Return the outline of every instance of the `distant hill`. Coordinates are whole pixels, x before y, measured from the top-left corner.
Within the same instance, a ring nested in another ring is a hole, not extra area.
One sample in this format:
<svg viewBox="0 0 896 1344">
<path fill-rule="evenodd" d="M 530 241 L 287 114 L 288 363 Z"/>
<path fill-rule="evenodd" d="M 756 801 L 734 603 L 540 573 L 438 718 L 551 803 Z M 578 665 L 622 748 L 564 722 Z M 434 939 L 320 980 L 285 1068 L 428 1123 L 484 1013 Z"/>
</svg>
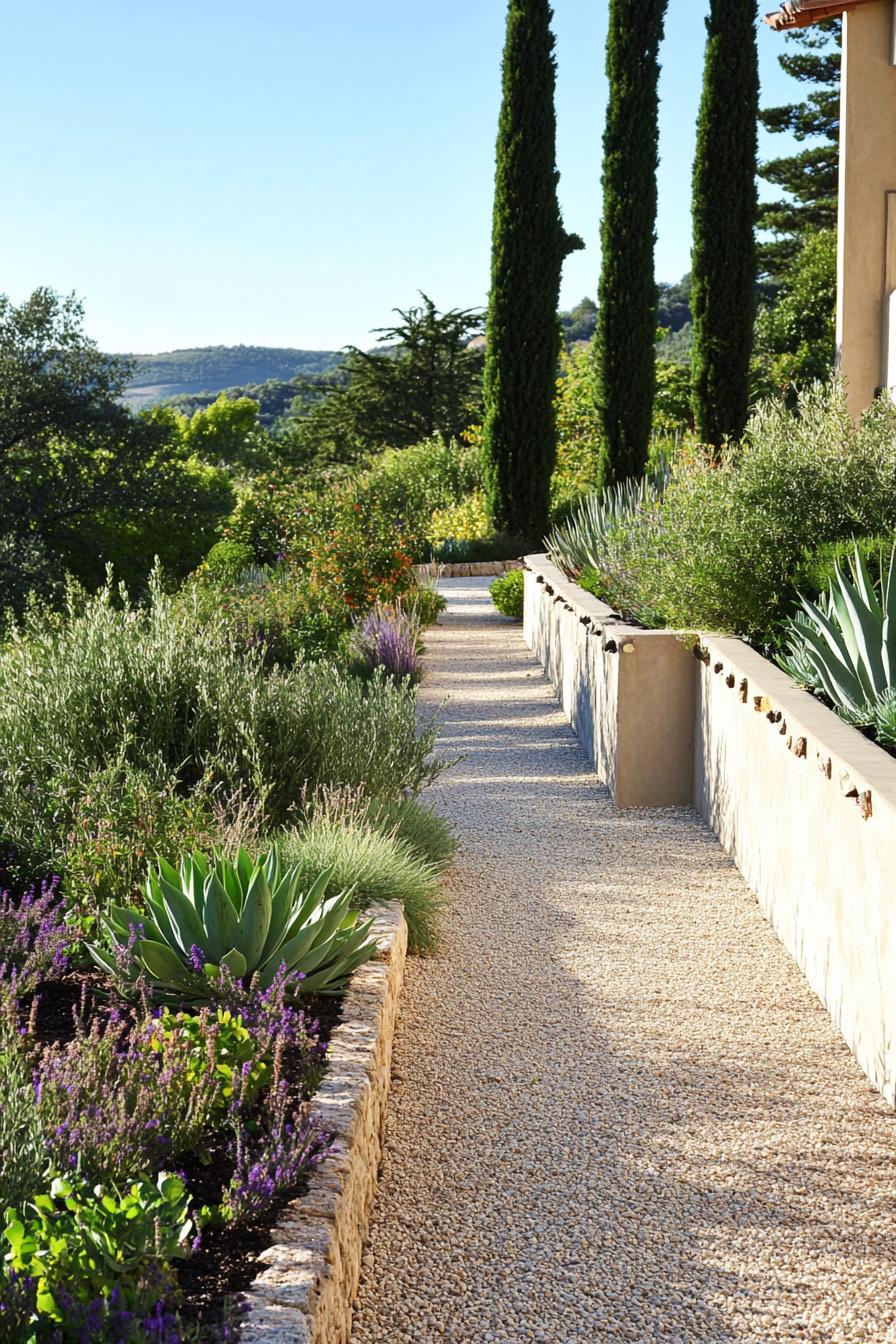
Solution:
<svg viewBox="0 0 896 1344">
<path fill-rule="evenodd" d="M 129 356 L 135 363 L 135 371 L 126 395 L 127 402 L 135 409 L 174 396 L 202 394 L 217 394 L 223 390 L 267 383 L 271 381 L 288 382 L 294 378 L 323 374 L 337 366 L 341 359 L 339 352 L 239 345 L 202 347 L 157 354 L 139 354 Z"/>
</svg>

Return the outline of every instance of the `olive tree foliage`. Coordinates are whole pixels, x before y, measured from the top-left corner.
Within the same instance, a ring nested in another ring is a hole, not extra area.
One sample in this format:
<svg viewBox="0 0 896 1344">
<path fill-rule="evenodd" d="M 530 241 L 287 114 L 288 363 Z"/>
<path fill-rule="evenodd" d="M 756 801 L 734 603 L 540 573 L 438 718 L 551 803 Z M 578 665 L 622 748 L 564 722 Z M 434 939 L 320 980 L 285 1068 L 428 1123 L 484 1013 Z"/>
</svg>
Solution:
<svg viewBox="0 0 896 1344">
<path fill-rule="evenodd" d="M 88 582 L 101 581 L 107 560 L 117 564 L 123 577 L 146 578 L 156 550 L 182 573 L 197 564 L 223 516 L 232 508 L 233 492 L 225 478 L 190 456 L 172 412 L 133 414 L 122 400 L 131 370 L 127 359 L 103 353 L 84 331 L 81 301 L 41 287 L 19 305 L 0 295 L 0 607 L 20 610 L 31 592 L 50 598 L 60 591 L 67 571 Z"/>
</svg>

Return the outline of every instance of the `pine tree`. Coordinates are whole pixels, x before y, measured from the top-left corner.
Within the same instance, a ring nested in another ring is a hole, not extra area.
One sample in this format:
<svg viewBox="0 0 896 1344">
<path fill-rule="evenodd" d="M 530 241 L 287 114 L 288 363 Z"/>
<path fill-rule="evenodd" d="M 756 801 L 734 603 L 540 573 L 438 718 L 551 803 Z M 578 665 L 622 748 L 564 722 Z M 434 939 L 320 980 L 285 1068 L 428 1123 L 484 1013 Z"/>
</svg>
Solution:
<svg viewBox="0 0 896 1344">
<path fill-rule="evenodd" d="M 742 434 L 749 409 L 749 374 L 756 303 L 757 131 L 759 79 L 756 32 L 757 0 L 711 0 L 693 183 L 693 252 L 692 256 L 694 335 L 692 371 L 692 395 L 697 432 L 702 441 L 718 449 L 726 438 Z"/>
<path fill-rule="evenodd" d="M 785 51 L 778 59 L 786 74 L 811 87 L 803 101 L 759 111 L 760 121 L 768 131 L 790 133 L 800 141 L 822 141 L 793 154 L 771 160 L 760 166 L 760 177 L 785 191 L 788 197 L 759 205 L 759 228 L 775 233 L 774 240 L 760 243 L 759 250 L 761 272 L 777 280 L 785 279 L 806 237 L 836 227 L 838 186 L 840 83 L 842 26 L 839 19 L 788 33 L 787 43 L 798 46 L 800 51 Z"/>
<path fill-rule="evenodd" d="M 603 173 L 602 264 L 598 300 L 598 319 L 595 347 L 598 410 L 607 453 L 606 480 L 610 482 L 642 474 L 648 457 L 655 383 L 655 348 L 658 294 L 653 270 L 657 203 L 659 46 L 663 35 L 666 0 L 610 0 L 606 62 L 609 96 L 604 141 Z"/>
<path fill-rule="evenodd" d="M 560 346 L 558 311 L 560 276 L 564 257 L 583 244 L 578 237 L 565 233 L 557 199 L 554 39 L 551 30 L 552 9 L 547 0 L 509 0 L 502 74 L 502 100 L 497 141 L 491 280 L 487 320 L 483 431 L 486 489 L 491 523 L 495 530 L 539 542 L 547 527 L 550 483 L 556 452 L 553 400 Z"/>
</svg>

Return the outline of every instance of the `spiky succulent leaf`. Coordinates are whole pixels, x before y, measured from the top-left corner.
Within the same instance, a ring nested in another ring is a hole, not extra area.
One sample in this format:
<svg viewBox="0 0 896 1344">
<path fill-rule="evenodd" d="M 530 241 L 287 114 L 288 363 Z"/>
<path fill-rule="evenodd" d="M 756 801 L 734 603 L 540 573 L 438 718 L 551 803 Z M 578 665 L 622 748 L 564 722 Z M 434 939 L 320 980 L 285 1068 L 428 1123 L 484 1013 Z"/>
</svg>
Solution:
<svg viewBox="0 0 896 1344">
<path fill-rule="evenodd" d="M 239 922 L 231 900 L 214 870 L 211 870 L 204 884 L 205 912 L 205 927 L 208 944 L 204 949 L 210 960 L 218 962 L 225 952 L 237 944 L 239 933 Z"/>
<path fill-rule="evenodd" d="M 180 957 L 169 945 L 142 938 L 136 946 L 139 961 L 153 981 L 167 986 L 188 989 L 192 978 Z"/>
<path fill-rule="evenodd" d="M 352 891 L 344 891 L 327 898 L 333 868 L 323 871 L 305 894 L 298 890 L 299 868 L 282 871 L 276 850 L 255 862 L 242 850 L 234 863 L 219 853 L 211 863 L 201 853 L 183 855 L 178 872 L 162 859 L 147 881 L 146 902 L 150 917 L 128 907 L 112 907 L 104 927 L 113 943 L 134 946 L 131 969 L 121 967 L 105 948 L 89 948 L 97 965 L 127 981 L 145 975 L 157 995 L 168 1001 L 202 1000 L 214 995 L 222 966 L 239 981 L 257 970 L 262 987 L 268 987 L 283 964 L 292 973 L 308 970 L 315 984 L 325 984 L 327 993 L 340 992 L 353 968 L 375 952 L 375 944 L 365 940 L 369 924 L 361 924 L 350 906 Z M 197 947 L 204 965 L 196 966 Z"/>
<path fill-rule="evenodd" d="M 226 967 L 236 979 L 240 979 L 247 974 L 249 968 L 246 957 L 237 949 L 233 948 L 221 958 L 220 965 Z"/>
<path fill-rule="evenodd" d="M 892 619 L 896 597 L 896 545 L 892 549 L 884 574 L 884 556 L 880 557 L 876 583 L 858 545 L 850 562 L 849 575 L 838 563 L 827 593 L 814 603 L 801 598 L 803 612 L 788 626 L 788 654 L 780 661 L 786 670 L 797 669 L 808 683 L 823 691 L 842 715 L 857 724 L 873 721 L 875 705 L 883 702 L 893 689 L 896 666 L 896 633 Z"/>
<path fill-rule="evenodd" d="M 257 866 L 254 871 L 247 887 L 239 920 L 239 946 L 251 972 L 257 967 L 270 929 L 272 913 L 272 898 L 263 867 Z"/>
</svg>

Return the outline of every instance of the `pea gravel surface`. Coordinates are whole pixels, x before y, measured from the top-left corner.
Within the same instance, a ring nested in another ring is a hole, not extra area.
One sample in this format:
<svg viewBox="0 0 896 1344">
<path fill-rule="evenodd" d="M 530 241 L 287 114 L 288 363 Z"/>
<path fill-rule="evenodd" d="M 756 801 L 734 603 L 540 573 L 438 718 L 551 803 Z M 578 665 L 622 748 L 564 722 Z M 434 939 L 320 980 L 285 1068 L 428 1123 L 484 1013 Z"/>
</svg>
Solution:
<svg viewBox="0 0 896 1344">
<path fill-rule="evenodd" d="M 397 1042 L 385 1157 L 355 1315 L 352 1344 L 489 1344 L 602 1344 L 606 1342 L 885 1344 L 896 1337 L 896 1121 L 861 1073 L 820 1005 L 759 911 L 756 900 L 707 828 L 690 810 L 616 811 L 594 774 L 514 623 L 493 611 L 484 579 L 443 581 L 450 609 L 427 637 L 429 670 L 423 701 L 442 718 L 442 752 L 466 754 L 432 791 L 462 838 L 437 957 L 409 961 Z"/>
</svg>

